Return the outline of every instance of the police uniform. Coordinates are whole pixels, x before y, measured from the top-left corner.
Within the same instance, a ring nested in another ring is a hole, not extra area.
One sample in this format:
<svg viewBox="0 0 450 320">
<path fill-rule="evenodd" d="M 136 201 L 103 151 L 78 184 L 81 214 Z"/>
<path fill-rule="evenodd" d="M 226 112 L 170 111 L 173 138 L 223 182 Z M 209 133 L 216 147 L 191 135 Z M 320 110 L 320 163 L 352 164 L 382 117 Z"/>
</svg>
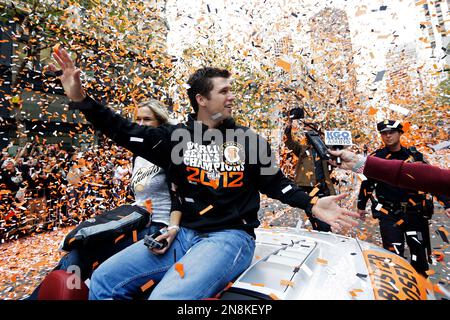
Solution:
<svg viewBox="0 0 450 320">
<path fill-rule="evenodd" d="M 428 269 L 429 258 L 431 253 L 429 229 L 428 222 L 432 214 L 432 200 L 426 199 L 427 195 L 417 191 L 396 187 L 374 179 L 368 179 L 362 182 L 358 198 L 358 209 L 365 210 L 367 202 L 370 198 L 372 204 L 371 206 L 373 217 L 379 219 L 380 232 L 384 248 L 403 256 L 405 238 L 410 250 L 411 260 L 411 265 L 420 273 L 425 276 Z M 386 147 L 376 150 L 372 155 L 380 158 L 392 160 L 402 160 L 410 162 L 424 162 L 423 155 L 414 148 L 406 148 L 402 146 L 400 150 L 395 152 L 391 151 Z M 377 128 L 379 132 L 390 130 L 396 130 L 403 133 L 402 126 L 400 123 L 390 120 L 378 123 Z M 447 201 L 446 206 L 450 206 Z"/>
</svg>

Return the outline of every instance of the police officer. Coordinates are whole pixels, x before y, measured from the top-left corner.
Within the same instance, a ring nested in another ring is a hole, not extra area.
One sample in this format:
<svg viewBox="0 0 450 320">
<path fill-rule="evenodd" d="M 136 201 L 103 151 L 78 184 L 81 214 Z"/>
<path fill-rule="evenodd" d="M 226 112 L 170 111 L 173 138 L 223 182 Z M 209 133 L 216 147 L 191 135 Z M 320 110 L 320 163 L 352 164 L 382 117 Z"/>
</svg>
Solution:
<svg viewBox="0 0 450 320">
<path fill-rule="evenodd" d="M 296 165 L 294 182 L 301 188 L 312 196 L 322 197 L 336 194 L 330 175 L 331 171 L 331 167 L 326 160 L 320 158 L 314 149 L 310 144 L 301 144 L 293 139 L 291 131 L 293 129 L 291 119 L 285 129 L 286 140 L 285 143 L 288 148 L 298 157 L 298 161 Z M 314 230 L 326 232 L 331 231 L 330 225 L 308 214 L 307 215 Z"/>
<path fill-rule="evenodd" d="M 404 257 L 404 246 L 405 238 L 410 250 L 411 264 L 419 273 L 427 277 L 428 264 L 431 253 L 428 222 L 431 217 L 433 209 L 433 200 L 427 199 L 427 195 L 421 192 L 395 187 L 374 179 L 366 179 L 361 185 L 357 207 L 362 219 L 364 219 L 366 214 L 365 208 L 368 200 L 372 202 L 371 206 L 373 217 L 379 219 L 380 232 L 384 248 Z M 375 151 L 372 155 L 380 158 L 402 160 L 410 162 L 425 162 L 423 156 L 415 147 L 407 148 L 401 145 L 400 138 L 404 131 L 399 121 L 386 120 L 377 124 L 377 129 L 380 133 L 385 147 Z M 449 199 L 444 196 L 443 200 L 446 208 L 450 207 Z"/>
</svg>

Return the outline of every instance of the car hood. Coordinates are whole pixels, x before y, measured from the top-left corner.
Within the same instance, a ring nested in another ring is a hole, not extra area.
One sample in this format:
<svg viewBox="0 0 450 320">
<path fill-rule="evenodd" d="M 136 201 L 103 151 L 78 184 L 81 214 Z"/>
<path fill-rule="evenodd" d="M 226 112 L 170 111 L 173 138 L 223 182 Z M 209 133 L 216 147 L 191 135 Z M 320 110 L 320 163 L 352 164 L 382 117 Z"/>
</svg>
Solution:
<svg viewBox="0 0 450 320">
<path fill-rule="evenodd" d="M 291 228 L 260 228 L 256 230 L 256 248 L 251 265 L 233 284 L 222 296 L 222 299 L 272 299 L 295 300 L 342 300 L 351 299 L 364 300 L 393 299 L 434 299 L 433 293 L 425 279 L 418 274 L 406 260 L 384 249 L 360 240 L 335 234 Z"/>
</svg>

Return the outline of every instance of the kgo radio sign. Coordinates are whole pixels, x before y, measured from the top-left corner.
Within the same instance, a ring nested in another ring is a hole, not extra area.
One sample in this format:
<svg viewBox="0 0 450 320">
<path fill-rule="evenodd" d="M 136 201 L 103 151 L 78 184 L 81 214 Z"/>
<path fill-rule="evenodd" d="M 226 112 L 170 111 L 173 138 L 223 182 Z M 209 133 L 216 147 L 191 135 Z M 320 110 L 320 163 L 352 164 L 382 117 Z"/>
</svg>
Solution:
<svg viewBox="0 0 450 320">
<path fill-rule="evenodd" d="M 337 131 L 325 131 L 325 144 L 329 146 L 346 145 L 352 145 L 352 141 L 351 132 L 349 131 L 339 131 L 335 130 Z"/>
</svg>

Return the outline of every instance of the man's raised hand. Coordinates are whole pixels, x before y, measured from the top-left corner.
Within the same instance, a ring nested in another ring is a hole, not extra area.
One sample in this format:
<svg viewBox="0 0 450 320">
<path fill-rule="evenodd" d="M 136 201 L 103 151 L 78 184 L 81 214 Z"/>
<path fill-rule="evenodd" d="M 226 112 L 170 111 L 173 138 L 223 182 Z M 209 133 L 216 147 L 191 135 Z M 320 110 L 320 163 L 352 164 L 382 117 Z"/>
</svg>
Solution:
<svg viewBox="0 0 450 320">
<path fill-rule="evenodd" d="M 81 83 L 80 76 L 81 70 L 76 67 L 73 62 L 70 56 L 66 50 L 57 46 L 53 50 L 53 57 L 58 64 L 63 74 L 59 77 L 63 86 L 65 92 L 68 98 L 75 102 L 79 102 L 83 100 L 86 96 Z M 48 66 L 51 71 L 56 71 L 56 67 L 52 64 Z"/>
</svg>

